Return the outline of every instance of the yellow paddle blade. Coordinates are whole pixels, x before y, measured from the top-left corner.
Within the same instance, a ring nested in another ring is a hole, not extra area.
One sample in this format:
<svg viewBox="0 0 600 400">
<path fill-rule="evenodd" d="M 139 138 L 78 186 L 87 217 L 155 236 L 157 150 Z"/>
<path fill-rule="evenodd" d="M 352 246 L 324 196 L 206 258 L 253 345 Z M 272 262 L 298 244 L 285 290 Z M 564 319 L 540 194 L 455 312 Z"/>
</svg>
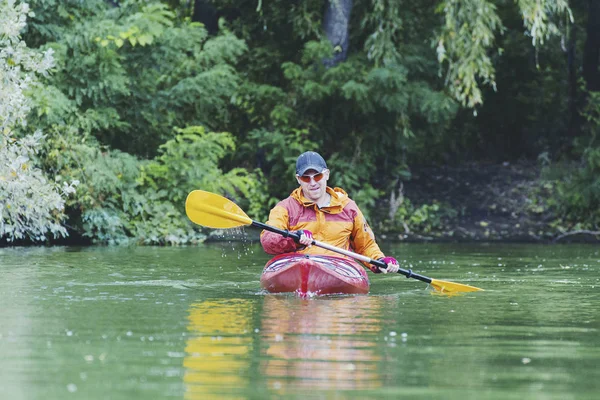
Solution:
<svg viewBox="0 0 600 400">
<path fill-rule="evenodd" d="M 212 228 L 232 228 L 252 224 L 252 221 L 239 206 L 225 197 L 212 193 L 200 190 L 191 191 L 186 200 L 186 213 L 189 219 L 193 222 L 200 225 Z"/>
<path fill-rule="evenodd" d="M 434 289 L 442 294 L 446 294 L 450 295 L 455 294 L 467 292 L 483 291 L 483 289 L 463 284 L 445 281 L 432 279 L 430 284 Z"/>
</svg>

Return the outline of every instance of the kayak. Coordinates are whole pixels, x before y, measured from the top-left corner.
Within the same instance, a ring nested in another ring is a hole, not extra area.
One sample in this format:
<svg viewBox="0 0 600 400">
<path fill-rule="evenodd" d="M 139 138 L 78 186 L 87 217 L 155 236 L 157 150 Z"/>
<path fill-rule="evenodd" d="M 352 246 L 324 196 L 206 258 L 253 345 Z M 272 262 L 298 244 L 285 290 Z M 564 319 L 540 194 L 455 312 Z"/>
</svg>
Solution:
<svg viewBox="0 0 600 400">
<path fill-rule="evenodd" d="M 335 294 L 366 294 L 369 290 L 369 280 L 366 272 L 362 265 L 352 260 L 340 257 L 321 255 L 309 255 L 297 253 L 285 253 L 275 257 L 266 264 L 261 277 L 261 287 L 272 293 L 295 292 L 301 296 Z"/>
</svg>

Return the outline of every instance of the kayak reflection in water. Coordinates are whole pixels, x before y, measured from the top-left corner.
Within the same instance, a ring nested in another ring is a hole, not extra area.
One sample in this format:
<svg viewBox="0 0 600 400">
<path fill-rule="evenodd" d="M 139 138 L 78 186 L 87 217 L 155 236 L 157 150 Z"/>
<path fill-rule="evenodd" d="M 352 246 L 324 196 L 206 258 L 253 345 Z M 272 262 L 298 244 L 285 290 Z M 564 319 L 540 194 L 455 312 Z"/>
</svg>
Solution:
<svg viewBox="0 0 600 400">
<path fill-rule="evenodd" d="M 280 229 L 297 232 L 300 236 L 299 243 L 292 238 L 264 230 L 261 234 L 261 243 L 265 251 L 270 254 L 279 254 L 293 252 L 308 254 L 339 255 L 332 251 L 311 245 L 313 239 L 345 250 L 350 250 L 375 260 L 381 260 L 387 264 L 387 270 L 374 265 L 364 264 L 373 272 L 394 273 L 398 271 L 399 266 L 396 259 L 383 254 L 376 242 L 372 231 L 359 208 L 343 189 L 337 187 L 332 189 L 326 185 L 331 173 L 324 159 L 318 153 L 309 151 L 299 155 L 296 164 L 296 180 L 300 186 L 291 193 L 289 197 L 281 201 L 271 210 L 267 224 Z"/>
<path fill-rule="evenodd" d="M 270 393 L 274 395 L 292 395 L 305 392 L 307 390 L 342 391 L 371 390 L 382 386 L 382 378 L 377 366 L 382 362 L 381 357 L 377 352 L 377 341 L 373 339 L 379 332 L 381 324 L 380 310 L 384 299 L 376 296 L 354 296 L 350 297 L 301 299 L 270 295 L 265 297 L 262 316 L 261 340 L 263 356 L 260 366 Z"/>
<path fill-rule="evenodd" d="M 183 365 L 184 368 L 185 400 L 264 398 L 304 394 L 307 389 L 328 393 L 375 389 L 383 386 L 385 355 L 377 341 L 383 323 L 382 307 L 388 300 L 379 296 L 324 297 L 308 299 L 286 296 L 266 295 L 258 301 L 246 299 L 211 299 L 190 305 Z"/>
</svg>

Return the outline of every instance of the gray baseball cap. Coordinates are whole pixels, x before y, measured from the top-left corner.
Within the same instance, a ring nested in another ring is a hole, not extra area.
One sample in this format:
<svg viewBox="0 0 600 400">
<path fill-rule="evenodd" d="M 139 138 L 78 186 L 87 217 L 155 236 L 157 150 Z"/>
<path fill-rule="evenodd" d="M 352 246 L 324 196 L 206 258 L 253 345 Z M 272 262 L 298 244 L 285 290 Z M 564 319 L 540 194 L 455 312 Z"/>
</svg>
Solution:
<svg viewBox="0 0 600 400">
<path fill-rule="evenodd" d="M 326 163 L 322 156 L 315 152 L 309 151 L 300 155 L 297 160 L 296 165 L 296 173 L 299 175 L 303 175 L 307 171 L 312 169 L 318 171 L 316 172 L 321 172 L 327 168 Z"/>
</svg>

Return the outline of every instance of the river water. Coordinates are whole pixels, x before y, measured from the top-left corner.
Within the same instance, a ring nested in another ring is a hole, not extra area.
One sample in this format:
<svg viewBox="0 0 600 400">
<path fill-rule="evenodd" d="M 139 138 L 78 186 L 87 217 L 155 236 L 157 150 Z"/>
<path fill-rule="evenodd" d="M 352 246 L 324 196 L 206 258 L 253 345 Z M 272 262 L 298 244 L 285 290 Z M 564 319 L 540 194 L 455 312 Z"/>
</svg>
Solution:
<svg viewBox="0 0 600 400">
<path fill-rule="evenodd" d="M 293 296 L 265 294 L 259 287 L 260 271 L 269 258 L 257 244 L 222 242 L 187 248 L 111 247 L 2 248 L 0 254 L 0 399 L 266 399 L 271 398 L 366 399 L 596 399 L 600 393 L 600 247 L 589 245 L 543 245 L 383 244 L 383 250 L 425 276 L 482 287 L 485 291 L 450 297 L 433 295 L 426 284 L 398 275 L 371 275 L 371 294 L 302 299 Z"/>
</svg>

